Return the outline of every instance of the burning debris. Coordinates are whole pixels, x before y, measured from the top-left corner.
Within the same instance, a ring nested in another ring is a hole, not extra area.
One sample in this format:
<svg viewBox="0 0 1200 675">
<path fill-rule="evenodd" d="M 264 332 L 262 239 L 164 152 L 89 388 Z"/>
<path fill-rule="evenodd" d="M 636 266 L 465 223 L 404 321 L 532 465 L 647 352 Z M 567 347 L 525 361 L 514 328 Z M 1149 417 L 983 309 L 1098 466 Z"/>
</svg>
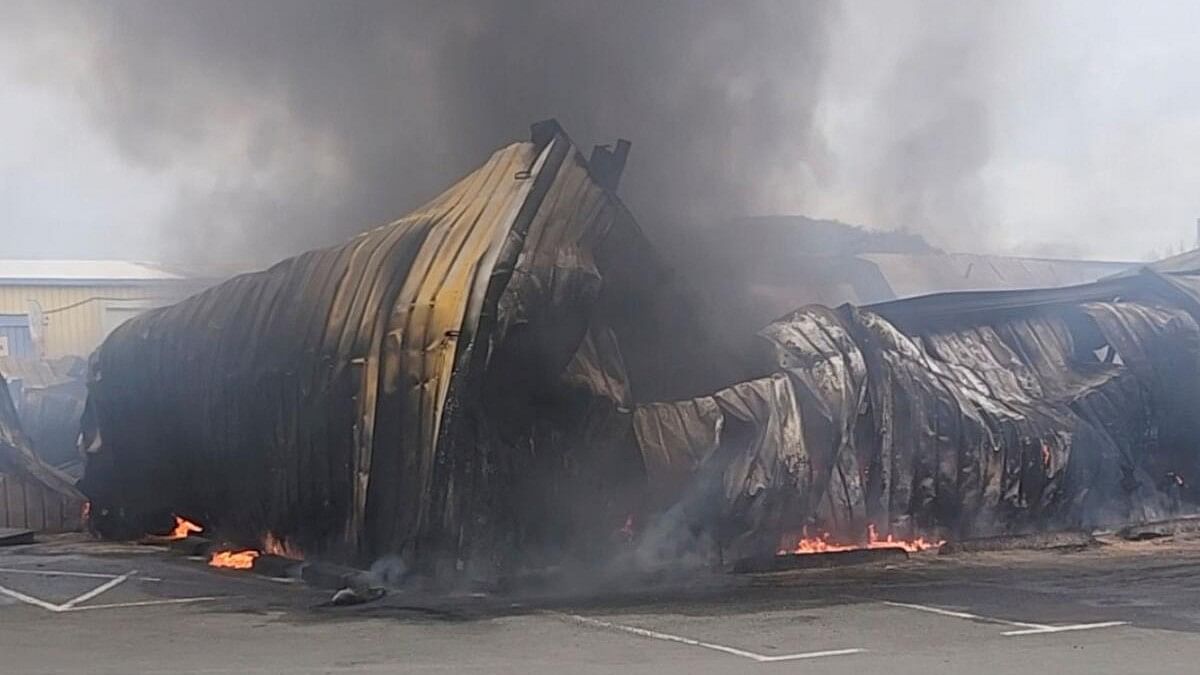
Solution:
<svg viewBox="0 0 1200 675">
<path fill-rule="evenodd" d="M 218 551 L 213 553 L 209 559 L 208 564 L 213 567 L 241 570 L 248 570 L 253 568 L 255 561 L 261 554 L 258 550 L 251 550 L 231 551 Z"/>
<path fill-rule="evenodd" d="M 277 537 L 271 533 L 267 533 L 263 540 L 262 551 L 267 554 L 298 561 L 304 560 L 304 554 L 296 547 L 291 545 L 284 539 Z"/>
<path fill-rule="evenodd" d="M 171 540 L 180 540 L 185 539 L 193 534 L 198 534 L 203 532 L 203 528 L 179 516 L 174 516 L 175 520 L 175 526 L 171 533 L 166 537 Z"/>
<path fill-rule="evenodd" d="M 241 276 L 170 307 L 148 312 L 118 327 L 93 356 L 83 438 L 89 454 L 82 486 L 98 509 L 92 527 L 108 536 L 139 536 L 166 513 L 202 513 L 206 530 L 242 547 L 218 558 L 220 564 L 245 564 L 252 546 L 292 558 L 305 554 L 363 563 L 396 553 L 409 569 L 431 574 L 443 568 L 493 576 L 519 559 L 547 562 L 570 546 L 602 553 L 612 523 L 625 518 L 641 472 L 627 411 L 639 402 L 671 398 L 734 381 L 735 361 L 695 337 L 680 345 L 678 334 L 700 336 L 689 305 L 614 192 L 629 146 L 599 147 L 586 159 L 554 121 L 534 125 L 531 140 L 499 149 L 484 166 L 411 215 L 331 249 L 306 253 L 258 273 Z"/>
<path fill-rule="evenodd" d="M 919 536 L 909 539 L 897 539 L 892 533 L 880 538 L 873 524 L 868 524 L 866 541 L 861 544 L 840 544 L 832 541 L 830 532 L 824 532 L 816 536 L 809 536 L 806 529 L 799 537 L 785 537 L 785 540 L 795 541 L 780 548 L 778 555 L 798 555 L 849 551 L 863 549 L 873 549 L 896 548 L 901 549 L 908 553 L 915 553 L 938 549 L 944 544 L 945 540 L 932 541 Z"/>
<path fill-rule="evenodd" d="M 727 523 L 734 552 L 751 556 L 778 547 L 778 533 L 812 528 L 848 535 L 879 523 L 884 532 L 918 532 L 935 541 L 1059 529 L 1079 529 L 1152 519 L 1197 505 L 1200 497 L 1186 482 L 1161 477 L 1195 474 L 1200 457 L 1200 325 L 1200 264 L 1181 272 L 1147 271 L 1074 288 L 936 295 L 866 307 L 804 307 L 762 330 L 774 372 L 697 399 L 640 406 L 634 421 L 652 483 L 678 486 L 678 475 L 716 470 L 722 484 L 716 521 Z M 800 538 L 798 551 L 844 549 L 838 538 Z"/>
<path fill-rule="evenodd" d="M 583 156 L 554 122 L 535 124 L 531 141 L 500 149 L 483 167 L 411 215 L 332 249 L 310 252 L 132 320 L 115 330 L 93 357 L 83 439 L 89 453 L 83 489 L 97 506 L 93 527 L 110 536 L 142 532 L 165 513 L 205 513 L 204 527 L 237 544 L 212 555 L 211 565 L 247 570 L 261 556 L 334 558 L 362 563 L 394 556 L 409 573 L 495 576 L 630 549 L 669 561 L 696 554 L 761 559 L 829 552 L 867 558 L 935 549 L 945 540 L 1143 520 L 1195 505 L 1200 496 L 1183 476 L 1196 476 L 1200 420 L 1200 262 L 1181 270 L 1152 270 L 1083 286 L 1042 290 L 944 294 L 863 307 L 804 306 L 762 329 L 763 358 L 755 359 L 707 341 L 688 297 L 677 288 L 614 192 L 629 144 Z"/>
</svg>

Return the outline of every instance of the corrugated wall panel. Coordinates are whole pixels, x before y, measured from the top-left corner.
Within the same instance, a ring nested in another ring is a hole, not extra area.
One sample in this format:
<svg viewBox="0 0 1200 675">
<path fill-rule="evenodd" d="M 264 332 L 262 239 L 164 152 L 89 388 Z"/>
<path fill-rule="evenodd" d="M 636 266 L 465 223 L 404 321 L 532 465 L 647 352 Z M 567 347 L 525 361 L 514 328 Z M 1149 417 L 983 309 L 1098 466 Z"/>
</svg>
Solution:
<svg viewBox="0 0 1200 675">
<path fill-rule="evenodd" d="M 503 439 L 495 431 L 504 412 L 492 391 L 532 411 L 535 396 L 553 392 L 555 376 L 577 351 L 607 280 L 593 250 L 616 231 L 635 248 L 608 260 L 638 255 L 637 269 L 621 267 L 619 288 L 656 289 L 664 275 L 619 200 L 592 178 L 588 163 L 555 123 L 535 125 L 532 140 L 498 150 L 486 164 L 416 212 L 334 248 L 307 253 L 255 274 L 243 275 L 173 306 L 149 312 L 117 329 L 100 348 L 92 376 L 84 433 L 103 442 L 90 457 L 82 486 L 100 512 L 93 522 L 146 532 L 149 522 L 139 516 L 175 512 L 203 523 L 220 536 L 249 544 L 269 532 L 313 554 L 368 559 L 395 552 L 414 562 L 452 561 L 502 540 L 524 537 L 522 525 L 552 517 L 524 498 L 521 512 L 504 508 L 520 489 L 551 489 L 556 472 L 543 483 L 530 482 L 537 471 L 562 472 L 549 455 L 534 456 L 519 437 L 534 433 L 524 414 Z M 648 323 L 624 300 L 609 303 L 623 330 Z"/>
<path fill-rule="evenodd" d="M 42 463 L 33 452 L 25 435 L 20 426 L 15 407 L 10 398 L 4 377 L 0 374 L 0 525 L 54 532 L 78 529 L 83 500 L 66 475 Z"/>
<path fill-rule="evenodd" d="M 22 528 L 42 532 L 57 533 L 80 530 L 82 501 L 66 496 L 34 482 L 12 475 L 0 473 L 0 527 Z"/>
<path fill-rule="evenodd" d="M 98 346 L 105 336 L 103 314 L 106 301 L 143 300 L 166 304 L 182 298 L 182 292 L 179 286 L 165 286 L 161 283 L 105 285 L 11 285 L 0 283 L 0 314 L 26 314 L 29 310 L 29 301 L 34 300 L 40 305 L 45 317 L 44 328 L 46 357 L 53 358 L 69 355 L 85 357 Z"/>
<path fill-rule="evenodd" d="M 422 249 L 387 318 L 386 340 L 375 360 L 382 364 L 378 450 L 385 453 L 369 461 L 373 478 L 382 486 L 366 494 L 372 541 L 382 550 L 395 550 L 431 527 L 431 510 L 435 509 L 436 452 L 457 354 L 465 337 L 473 334 L 497 256 L 534 185 L 549 148 L 539 150 L 533 143 L 520 143 L 498 152 L 486 166 L 448 192 L 435 206 L 447 210 Z M 439 526 L 459 515 L 442 511 Z M 367 370 L 369 377 L 380 374 L 378 366 Z M 375 421 L 363 426 L 375 433 Z"/>
<path fill-rule="evenodd" d="M 421 209 L 400 220 L 365 233 L 339 247 L 306 253 L 262 272 L 240 276 L 175 305 L 148 312 L 118 328 L 102 345 L 90 385 L 91 402 L 103 441 L 102 452 L 90 458 L 84 483 L 101 510 L 114 503 L 135 514 L 174 511 L 236 537 L 252 539 L 269 531 L 309 550 L 352 554 L 373 544 L 362 540 L 367 513 L 379 513 L 391 535 L 391 521 L 419 514 L 427 478 L 407 467 L 429 462 L 457 343 L 473 293 L 486 287 L 488 253 L 503 246 L 505 236 L 529 189 L 531 165 L 539 150 L 531 143 L 518 143 L 497 151 L 485 165 Z M 385 340 L 400 347 L 399 381 L 383 385 L 404 395 L 382 407 L 378 404 Z M 371 505 L 368 494 L 382 483 L 386 493 L 405 492 L 404 510 Z M 376 417 L 383 419 L 389 433 L 377 440 Z M 120 476 L 104 474 L 109 460 Z M 388 545 L 396 539 L 386 535 L 374 544 Z"/>
</svg>

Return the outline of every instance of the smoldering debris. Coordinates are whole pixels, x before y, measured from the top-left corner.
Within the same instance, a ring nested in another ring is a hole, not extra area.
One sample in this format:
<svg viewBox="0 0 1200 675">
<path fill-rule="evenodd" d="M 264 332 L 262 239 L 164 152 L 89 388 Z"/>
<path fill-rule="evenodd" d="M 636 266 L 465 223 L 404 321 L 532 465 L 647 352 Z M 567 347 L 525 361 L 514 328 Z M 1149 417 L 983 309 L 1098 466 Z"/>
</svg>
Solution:
<svg viewBox="0 0 1200 675">
<path fill-rule="evenodd" d="M 534 124 L 530 140 L 501 148 L 481 167 L 415 213 L 334 248 L 310 252 L 132 320 L 114 331 L 92 358 L 84 436 L 89 455 L 82 487 L 100 510 L 94 526 L 107 536 L 140 535 L 172 514 L 185 514 L 233 543 L 286 542 L 309 557 L 370 566 L 374 585 L 448 584 L 495 590 L 534 583 L 573 591 L 690 582 L 743 558 L 791 552 L 808 531 L 849 548 L 884 541 L 959 539 L 1157 519 L 1195 507 L 1200 417 L 1200 257 L 1081 286 L 1025 291 L 942 294 L 863 307 L 803 307 L 762 328 L 759 354 L 730 349 L 696 321 L 702 307 L 658 256 L 615 191 L 624 155 L 601 147 L 586 157 L 555 121 Z"/>
<path fill-rule="evenodd" d="M 1195 442 L 1200 439 L 1200 329 L 1196 321 L 1200 257 L 1176 273 L 1152 269 L 1083 286 L 1029 291 L 943 294 L 864 307 L 804 307 L 761 331 L 776 372 L 696 399 L 639 406 L 634 420 L 652 482 L 668 486 L 706 461 L 726 442 L 722 427 L 730 420 L 751 423 L 755 432 L 725 467 L 721 522 L 739 522 L 730 545 L 750 555 L 789 548 L 786 538 L 808 530 L 840 533 L 845 538 L 875 527 L 904 536 L 925 532 L 956 539 L 1045 530 L 1084 529 L 1151 520 L 1196 509 L 1200 494 L 1190 480 L 1200 468 Z"/>
<path fill-rule="evenodd" d="M 89 454 L 82 487 L 98 508 L 94 527 L 108 536 L 139 535 L 173 514 L 185 514 L 227 540 L 256 548 L 269 534 L 311 555 L 363 563 L 396 554 L 412 574 L 496 577 L 517 557 L 550 565 L 569 539 L 599 556 L 608 538 L 587 541 L 585 533 L 619 528 L 629 514 L 640 471 L 629 425 L 630 406 L 732 381 L 737 359 L 727 353 L 698 368 L 721 349 L 705 343 L 685 297 L 612 190 L 621 170 L 610 150 L 598 149 L 590 162 L 554 121 L 534 125 L 530 140 L 499 149 L 484 166 L 411 215 L 331 249 L 310 252 L 261 272 L 233 279 L 173 306 L 147 312 L 116 329 L 93 357 L 84 435 Z M 692 335 L 688 345 L 673 344 L 680 332 Z"/>
</svg>

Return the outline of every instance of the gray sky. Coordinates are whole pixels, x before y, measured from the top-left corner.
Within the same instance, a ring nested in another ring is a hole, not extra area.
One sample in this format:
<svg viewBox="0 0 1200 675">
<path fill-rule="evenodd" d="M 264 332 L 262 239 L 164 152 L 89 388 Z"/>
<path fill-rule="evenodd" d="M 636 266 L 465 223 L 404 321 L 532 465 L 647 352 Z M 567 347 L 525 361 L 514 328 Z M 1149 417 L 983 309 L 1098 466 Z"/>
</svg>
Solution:
<svg viewBox="0 0 1200 675">
<path fill-rule="evenodd" d="M 703 220 L 741 214 L 798 213 L 885 228 L 905 227 L 950 250 L 1139 260 L 1193 242 L 1200 209 L 1200 38 L 1200 4 L 1185 2 L 670 2 L 530 1 L 524 14 L 498 2 L 325 3 L 302 0 L 76 3 L 9 0 L 0 35 L 0 221 L 5 257 L 118 257 L 212 262 L 266 262 L 400 216 L 482 161 L 492 148 L 525 135 L 528 122 L 557 115 L 582 145 L 627 136 L 635 145 L 622 192 L 648 229 L 661 219 Z"/>
</svg>

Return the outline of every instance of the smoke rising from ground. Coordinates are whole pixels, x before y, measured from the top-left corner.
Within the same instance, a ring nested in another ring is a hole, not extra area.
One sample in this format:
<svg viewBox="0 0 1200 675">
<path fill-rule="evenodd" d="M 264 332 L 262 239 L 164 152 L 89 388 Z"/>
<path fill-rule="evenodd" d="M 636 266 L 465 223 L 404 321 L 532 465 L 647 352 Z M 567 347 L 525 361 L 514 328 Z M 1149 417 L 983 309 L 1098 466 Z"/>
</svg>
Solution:
<svg viewBox="0 0 1200 675">
<path fill-rule="evenodd" d="M 59 101 L 110 146 L 112 158 L 62 132 L 25 143 L 24 160 L 0 168 L 17 177 L 39 167 L 84 217 L 50 219 L 54 200 L 27 189 L 1 195 L 23 221 L 73 221 L 70 232 L 50 232 L 49 241 L 110 252 L 116 240 L 142 254 L 199 262 L 238 260 L 259 263 L 333 241 L 404 214 L 474 167 L 496 146 L 525 136 L 529 122 L 553 116 L 585 147 L 626 137 L 635 143 L 621 192 L 647 228 L 719 222 L 738 215 L 797 213 L 919 232 L 943 248 L 1113 254 L 1143 240 L 1118 232 L 1136 220 L 1159 219 L 1169 231 L 1144 247 L 1164 247 L 1190 235 L 1194 201 L 1181 189 L 1200 173 L 1175 164 L 1162 181 L 1148 178 L 1177 150 L 1152 129 L 1168 129 L 1183 145 L 1200 139 L 1195 87 L 1173 87 L 1153 44 L 1193 44 L 1175 10 L 1152 3 L 1138 15 L 1143 33 L 1120 33 L 1131 18 L 1081 4 L 970 3 L 936 0 L 914 3 L 675 0 L 606 3 L 589 0 L 327 2 L 318 0 L 49 2 L 15 0 L 0 27 L 0 88 Z M 1097 222 L 1118 233 L 1104 242 L 1078 241 Z M 1175 92 L 1169 99 L 1143 88 L 1143 79 Z M 1139 105 L 1090 103 L 1118 101 L 1128 89 Z M 77 186 L 112 186 L 91 196 Z M 18 113 L 37 117 L 41 108 L 25 106 Z M 1182 27 L 1158 39 L 1164 24 Z M 54 171 L 73 171 L 60 186 Z"/>
</svg>

